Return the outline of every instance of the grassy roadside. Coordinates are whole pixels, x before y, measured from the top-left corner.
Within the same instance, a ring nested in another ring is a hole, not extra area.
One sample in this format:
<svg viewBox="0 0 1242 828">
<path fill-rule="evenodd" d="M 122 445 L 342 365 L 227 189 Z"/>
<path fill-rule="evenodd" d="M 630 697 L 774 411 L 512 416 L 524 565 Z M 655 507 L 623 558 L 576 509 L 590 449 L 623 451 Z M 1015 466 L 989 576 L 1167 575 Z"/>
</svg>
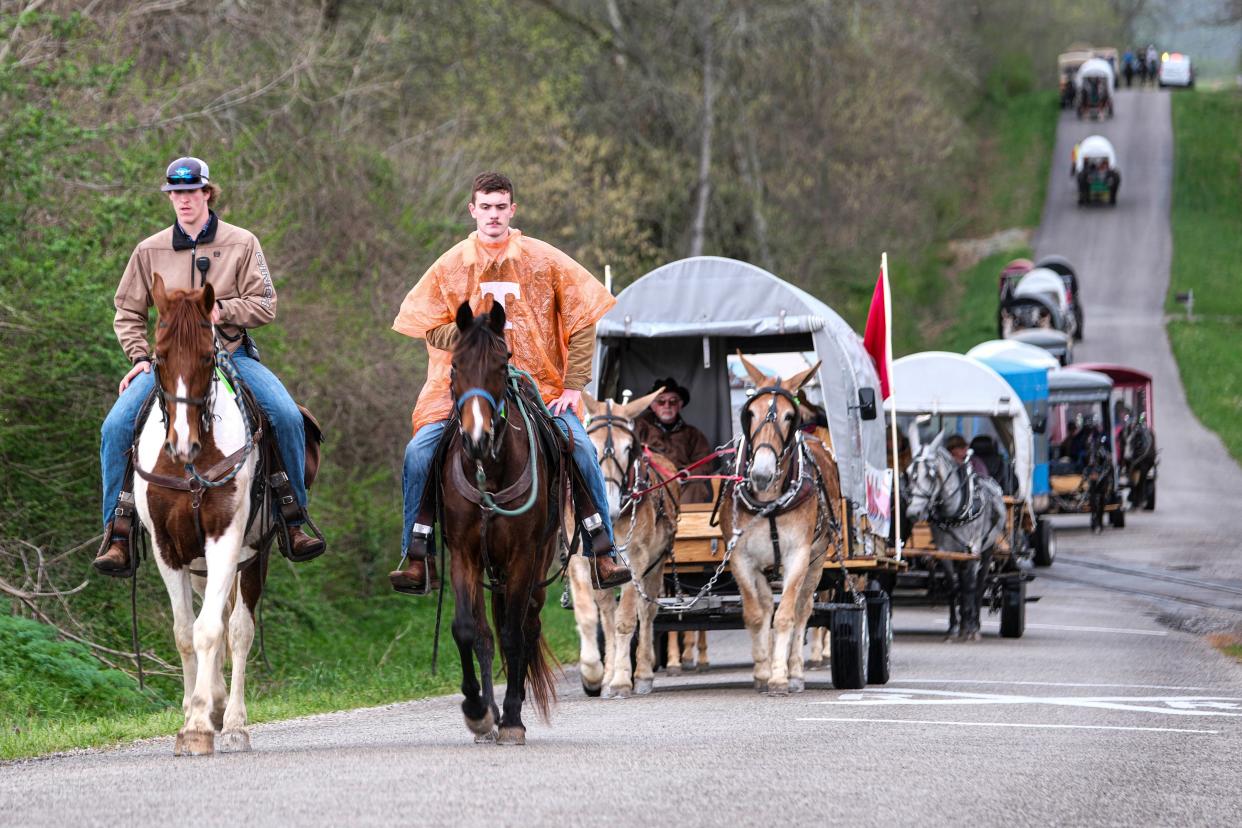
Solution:
<svg viewBox="0 0 1242 828">
<path fill-rule="evenodd" d="M 415 599 L 397 595 L 379 595 L 337 606 L 339 613 L 311 631 L 289 632 L 294 626 L 281 624 L 289 609 L 275 600 L 266 613 L 266 643 L 272 670 L 261 664 L 257 642 L 251 655 L 247 701 L 249 719 L 256 723 L 456 692 L 460 684 L 460 666 L 449 628 L 453 610 L 450 592 L 446 594 L 437 677 L 430 672 L 435 610 L 434 599 Z M 9 760 L 80 748 L 101 747 L 149 737 L 174 734 L 181 724 L 179 678 L 153 677 L 145 697 L 125 675 L 102 667 L 78 645 L 54 639 L 50 629 L 30 621 L 0 616 L 0 760 Z M 559 607 L 560 590 L 550 589 L 543 616 L 544 632 L 556 657 L 565 665 L 576 661 L 577 639 L 572 613 Z M 171 634 L 170 628 L 145 631 L 144 645 Z"/>
<path fill-rule="evenodd" d="M 1242 367 L 1237 358 L 1239 337 L 1242 331 L 1242 168 L 1242 94 L 1234 90 L 1173 95 L 1175 158 L 1171 214 L 1173 247 L 1168 310 L 1180 312 L 1172 297 L 1178 292 L 1194 290 L 1196 320 L 1175 319 L 1167 327 L 1190 407 L 1204 424 L 1219 434 L 1234 458 L 1242 461 Z"/>
</svg>

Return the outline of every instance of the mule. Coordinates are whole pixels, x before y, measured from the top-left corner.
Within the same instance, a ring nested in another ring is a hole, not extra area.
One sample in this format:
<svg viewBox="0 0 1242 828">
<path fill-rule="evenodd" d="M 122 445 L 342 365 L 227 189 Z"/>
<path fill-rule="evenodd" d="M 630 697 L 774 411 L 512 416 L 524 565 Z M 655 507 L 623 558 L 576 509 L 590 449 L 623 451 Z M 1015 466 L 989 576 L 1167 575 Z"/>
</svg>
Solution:
<svg viewBox="0 0 1242 828">
<path fill-rule="evenodd" d="M 267 574 L 258 557 L 266 520 L 252 521 L 252 485 L 256 472 L 258 435 L 233 388 L 217 372 L 217 344 L 210 316 L 216 299 L 211 283 L 198 290 L 167 292 L 161 276 L 155 273 L 151 295 L 158 313 L 154 361 L 156 405 L 140 425 L 136 447 L 134 492 L 136 511 L 152 540 L 155 560 L 172 604 L 174 636 L 183 671 L 183 725 L 176 737 L 175 754 L 201 755 L 220 750 L 250 750 L 244 687 L 247 663 L 255 628 L 255 612 Z M 232 663 L 231 681 L 226 689 L 222 670 L 226 647 Z M 203 598 L 197 617 L 192 605 L 195 591 Z M 315 467 L 308 462 L 308 487 Z M 220 358 L 220 366 L 230 368 L 227 359 Z"/>
<path fill-rule="evenodd" d="M 1138 417 L 1127 420 L 1120 437 L 1123 449 L 1123 469 L 1130 482 L 1130 502 L 1132 506 L 1151 510 L 1155 508 L 1155 488 L 1151 478 L 1151 472 L 1156 463 L 1157 453 L 1155 434 L 1147 424 L 1145 414 L 1140 413 Z"/>
<path fill-rule="evenodd" d="M 972 555 L 968 560 L 940 559 L 939 565 L 950 586 L 950 623 L 947 638 L 973 642 L 981 639 L 981 608 L 993 551 L 1006 530 L 1006 514 L 1002 490 L 993 480 L 977 476 L 968 460 L 960 465 L 943 445 L 945 435 L 943 431 L 929 444 L 921 446 L 916 426 L 909 430 L 913 460 L 906 472 L 906 481 L 903 485 L 903 500 L 908 496 L 903 515 L 911 524 L 927 520 L 937 549 L 947 552 L 960 552 Z"/>
<path fill-rule="evenodd" d="M 456 427 L 449 428 L 441 466 L 443 538 L 451 556 L 451 581 L 457 605 L 451 631 L 459 652 L 462 669 L 463 716 L 476 741 L 510 745 L 526 744 L 522 711 L 528 692 L 540 717 L 547 722 L 555 696 L 555 677 L 539 619 L 549 581 L 544 579 L 562 540 L 567 456 L 563 453 L 557 428 L 543 412 L 537 387 L 509 367 L 510 352 L 504 338 L 506 318 L 503 305 L 489 300 L 476 318 L 467 303 L 460 304 L 455 319 L 460 336 L 453 350 L 451 390 L 458 414 Z M 488 621 L 485 593 L 491 591 L 492 620 L 498 628 L 501 660 L 507 680 L 502 708 L 497 706 L 493 682 L 494 636 Z"/>
<path fill-rule="evenodd" d="M 735 463 L 736 482 L 730 481 L 722 491 L 720 518 L 730 570 L 741 594 L 744 624 L 751 635 L 755 690 L 773 695 L 785 695 L 805 689 L 805 669 L 802 644 L 828 547 L 840 536 L 842 521 L 837 509 L 841 494 L 836 460 L 825 445 L 801 431 L 797 393 L 815 374 L 819 363 L 787 379 L 767 376 L 743 356 L 741 360 L 757 389 L 741 410 L 741 444 Z M 777 607 L 771 583 L 779 580 L 781 597 Z"/>
<path fill-rule="evenodd" d="M 1092 532 L 1100 534 L 1103 530 L 1105 507 L 1115 499 L 1116 485 L 1115 470 L 1110 447 L 1106 438 L 1100 434 L 1093 434 L 1087 442 L 1083 478 L 1091 520 L 1090 524 Z"/>
<path fill-rule="evenodd" d="M 666 457 L 645 448 L 634 435 L 634 421 L 664 389 L 621 405 L 609 400 L 597 401 L 586 393 L 582 396 L 590 417 L 587 432 L 595 447 L 604 477 L 610 513 L 623 560 L 633 573 L 633 579 L 622 587 L 619 601 L 612 589 L 598 590 L 593 587 L 589 562 L 575 555 L 569 567 L 576 621 L 580 637 L 580 675 L 586 694 L 623 698 L 652 692 L 655 666 L 654 625 L 667 557 L 676 533 L 681 490 L 673 463 Z M 606 646 L 602 664 L 597 641 L 597 629 L 602 626 Z M 632 666 L 631 645 L 636 630 L 639 636 Z"/>
<path fill-rule="evenodd" d="M 708 672 L 710 668 L 706 630 L 688 630 L 680 632 L 667 632 L 667 663 L 665 669 L 669 676 L 679 676 L 684 671 L 694 670 L 700 673 Z"/>
</svg>

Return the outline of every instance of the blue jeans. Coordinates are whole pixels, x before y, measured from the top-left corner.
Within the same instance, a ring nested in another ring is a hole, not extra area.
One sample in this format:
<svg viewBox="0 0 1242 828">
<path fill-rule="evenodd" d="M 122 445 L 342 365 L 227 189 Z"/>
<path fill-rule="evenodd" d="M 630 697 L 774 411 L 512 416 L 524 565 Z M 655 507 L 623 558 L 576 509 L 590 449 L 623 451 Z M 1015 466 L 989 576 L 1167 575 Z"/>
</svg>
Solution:
<svg viewBox="0 0 1242 828">
<path fill-rule="evenodd" d="M 250 388 L 275 431 L 282 462 L 299 503 L 305 508 L 307 500 L 304 480 L 305 458 L 305 436 L 301 412 L 278 378 L 268 369 L 240 348 L 233 355 L 233 362 L 244 383 Z M 126 459 L 125 453 L 133 443 L 138 413 L 154 385 L 153 373 L 145 372 L 137 375 L 118 399 L 105 419 L 101 431 L 101 462 L 103 493 L 103 521 L 105 525 L 111 520 L 123 482 Z"/>
<path fill-rule="evenodd" d="M 412 529 L 417 519 L 434 454 L 448 421 L 439 421 L 422 426 L 406 446 L 403 467 L 403 483 L 404 521 L 402 547 L 403 556 L 407 551 Z M 590 440 L 582 423 L 572 411 L 567 411 L 554 419 L 563 433 L 572 432 L 574 445 L 573 458 L 586 484 L 595 509 L 600 516 L 610 539 L 613 537 L 605 484 L 593 444 Z"/>
</svg>

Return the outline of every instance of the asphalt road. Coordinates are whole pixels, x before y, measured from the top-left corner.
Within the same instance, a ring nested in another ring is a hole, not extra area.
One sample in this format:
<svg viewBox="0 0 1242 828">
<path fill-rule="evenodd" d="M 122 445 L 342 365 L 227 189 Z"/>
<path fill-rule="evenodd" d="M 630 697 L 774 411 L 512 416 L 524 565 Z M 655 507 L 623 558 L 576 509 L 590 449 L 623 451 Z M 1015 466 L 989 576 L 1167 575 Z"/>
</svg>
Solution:
<svg viewBox="0 0 1242 828">
<path fill-rule="evenodd" d="M 1080 520 L 1062 523 L 1061 561 L 1032 585 L 1026 637 L 1000 640 L 992 617 L 979 644 L 944 644 L 944 610 L 898 609 L 891 684 L 858 692 L 832 691 L 826 671 L 812 672 L 806 693 L 784 698 L 761 697 L 751 690 L 745 642 L 738 634 L 714 635 L 710 673 L 675 679 L 658 676 L 654 695 L 624 700 L 586 699 L 570 676 L 550 726 L 531 721 L 525 748 L 473 745 L 453 696 L 254 727 L 252 753 L 174 760 L 171 737 L 113 750 L 0 766 L 0 823 L 18 825 L 191 823 L 209 825 L 243 820 L 248 824 L 727 825 L 829 823 L 881 825 L 1238 824 L 1242 819 L 1238 769 L 1242 764 L 1242 668 L 1211 648 L 1194 624 L 1225 625 L 1242 596 L 1180 582 L 1181 598 L 1140 595 L 1163 574 L 1228 587 L 1236 572 L 1237 518 L 1226 513 L 1224 492 L 1238 491 L 1239 470 L 1186 413 L 1162 330 L 1160 310 L 1169 257 L 1167 214 L 1171 149 L 1166 95 L 1121 93 L 1115 121 L 1098 127 L 1117 142 L 1125 178 L 1117 210 L 1077 210 L 1067 178 L 1070 140 L 1084 130 L 1074 121 L 1063 122 L 1039 251 L 1064 253 L 1082 267 L 1088 311 L 1083 358 L 1120 360 L 1154 370 L 1158 385 L 1158 428 L 1164 452 L 1158 513 L 1135 515 L 1128 528 L 1093 538 Z M 1219 597 L 1219 607 L 1187 604 L 1195 594 Z"/>
</svg>

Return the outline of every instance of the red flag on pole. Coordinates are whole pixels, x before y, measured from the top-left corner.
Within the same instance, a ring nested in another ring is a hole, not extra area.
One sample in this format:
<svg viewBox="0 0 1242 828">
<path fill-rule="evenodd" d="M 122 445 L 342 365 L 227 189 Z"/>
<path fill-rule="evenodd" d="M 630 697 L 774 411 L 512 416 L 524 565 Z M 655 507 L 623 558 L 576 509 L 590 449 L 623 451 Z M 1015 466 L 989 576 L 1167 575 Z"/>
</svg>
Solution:
<svg viewBox="0 0 1242 828">
<path fill-rule="evenodd" d="M 882 268 L 875 286 L 868 314 L 863 340 L 865 349 L 873 359 L 880 381 L 881 399 L 887 399 L 890 395 L 888 367 L 890 363 L 889 345 L 890 339 L 888 328 L 887 299 L 887 282 L 885 273 Z"/>
</svg>

